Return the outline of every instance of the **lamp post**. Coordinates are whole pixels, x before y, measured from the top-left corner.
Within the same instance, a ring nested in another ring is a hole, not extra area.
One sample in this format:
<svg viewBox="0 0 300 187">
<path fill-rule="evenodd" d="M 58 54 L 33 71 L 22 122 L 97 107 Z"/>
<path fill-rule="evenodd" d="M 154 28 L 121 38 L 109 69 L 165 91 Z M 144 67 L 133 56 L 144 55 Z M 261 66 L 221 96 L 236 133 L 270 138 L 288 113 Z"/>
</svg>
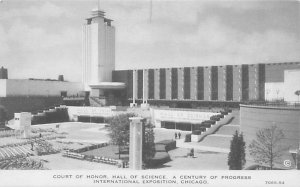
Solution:
<svg viewBox="0 0 300 187">
<path fill-rule="evenodd" d="M 290 149 L 289 152 L 289 154 L 290 152 L 295 162 L 295 169 L 298 170 L 298 160 L 299 148 L 297 149 Z"/>
</svg>

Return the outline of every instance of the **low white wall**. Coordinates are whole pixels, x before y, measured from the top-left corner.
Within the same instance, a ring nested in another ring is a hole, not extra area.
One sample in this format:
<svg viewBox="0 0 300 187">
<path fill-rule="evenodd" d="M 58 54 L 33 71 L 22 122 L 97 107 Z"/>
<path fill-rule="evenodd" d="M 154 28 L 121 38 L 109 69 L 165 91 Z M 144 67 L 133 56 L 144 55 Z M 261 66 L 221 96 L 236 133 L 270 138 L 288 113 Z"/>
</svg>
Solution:
<svg viewBox="0 0 300 187">
<path fill-rule="evenodd" d="M 284 95 L 284 97 L 285 101 L 290 102 L 298 102 L 298 96 L 294 93 L 298 90 L 300 90 L 300 69 L 295 69 L 297 70 L 288 70 L 284 71 L 284 84 L 283 89 L 285 90 Z"/>
<path fill-rule="evenodd" d="M 201 138 L 201 135 L 193 135 L 192 133 L 191 138 L 191 142 L 199 142 Z"/>
<path fill-rule="evenodd" d="M 265 85 L 265 100 L 270 101 L 276 100 L 283 99 L 285 94 L 284 83 L 282 82 L 266 82 Z"/>
<path fill-rule="evenodd" d="M 155 127 L 157 127 L 159 128 L 161 124 L 161 121 L 178 122 L 178 123 L 182 122 L 183 123 L 194 123 L 192 124 L 200 123 L 206 120 L 209 120 L 211 116 L 219 114 L 219 113 L 208 112 L 204 112 L 191 110 L 183 110 L 173 109 L 175 110 L 169 109 L 158 109 L 150 108 L 150 110 L 152 118 L 152 122 L 154 123 Z"/>
<path fill-rule="evenodd" d="M 115 112 L 114 112 L 112 107 L 82 107 L 72 106 L 68 106 L 68 112 L 70 120 L 73 121 L 71 120 L 77 121 L 77 117 L 80 116 L 86 116 L 103 117 L 111 117 L 117 113 Z"/>
<path fill-rule="evenodd" d="M 82 90 L 83 92 L 83 87 L 82 83 L 72 82 L 55 81 L 35 80 L 11 79 L 7 79 L 6 82 L 6 96 L 59 96 L 61 95 L 61 91 L 67 91 L 67 95 L 75 95 L 80 94 Z"/>
</svg>

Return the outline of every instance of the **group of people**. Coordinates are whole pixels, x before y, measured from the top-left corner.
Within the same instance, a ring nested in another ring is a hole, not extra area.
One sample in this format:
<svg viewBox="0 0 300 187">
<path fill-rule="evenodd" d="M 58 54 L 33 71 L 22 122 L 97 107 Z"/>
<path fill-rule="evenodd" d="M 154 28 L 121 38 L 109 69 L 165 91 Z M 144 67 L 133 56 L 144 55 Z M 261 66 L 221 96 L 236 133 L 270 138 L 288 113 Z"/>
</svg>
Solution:
<svg viewBox="0 0 300 187">
<path fill-rule="evenodd" d="M 182 133 L 178 132 L 179 133 L 175 132 L 175 139 L 177 139 L 177 136 L 179 140 L 181 138 L 181 134 Z"/>
</svg>

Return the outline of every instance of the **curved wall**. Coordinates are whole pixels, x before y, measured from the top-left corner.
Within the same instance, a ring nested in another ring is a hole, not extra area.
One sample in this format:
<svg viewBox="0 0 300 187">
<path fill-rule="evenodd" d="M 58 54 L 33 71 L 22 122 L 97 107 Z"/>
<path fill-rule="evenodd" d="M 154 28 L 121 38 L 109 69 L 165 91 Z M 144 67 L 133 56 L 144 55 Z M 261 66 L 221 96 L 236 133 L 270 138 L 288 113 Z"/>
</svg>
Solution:
<svg viewBox="0 0 300 187">
<path fill-rule="evenodd" d="M 277 167 L 287 169 L 291 169 L 295 167 L 293 158 L 291 157 L 291 153 L 289 153 L 289 150 L 299 148 L 299 144 L 300 130 L 299 132 L 300 124 L 300 108 L 276 107 L 262 106 L 244 105 L 240 105 L 240 120 L 241 130 L 243 133 L 247 148 L 247 161 L 251 162 L 253 160 L 250 156 L 249 152 L 248 147 L 252 140 L 256 139 L 256 132 L 261 129 L 268 128 L 274 125 L 283 131 L 285 137 L 279 145 L 287 149 L 283 152 L 283 156 L 278 160 L 274 167 Z M 286 167 L 283 165 L 283 161 L 289 159 L 292 163 L 292 167 Z"/>
</svg>

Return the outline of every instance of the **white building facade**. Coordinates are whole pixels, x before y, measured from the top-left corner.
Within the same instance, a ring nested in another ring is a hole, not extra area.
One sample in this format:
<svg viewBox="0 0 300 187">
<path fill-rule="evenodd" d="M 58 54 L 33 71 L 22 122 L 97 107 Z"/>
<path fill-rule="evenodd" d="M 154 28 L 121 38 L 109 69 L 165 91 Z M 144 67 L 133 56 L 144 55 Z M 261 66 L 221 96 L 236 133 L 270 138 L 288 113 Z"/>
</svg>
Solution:
<svg viewBox="0 0 300 187">
<path fill-rule="evenodd" d="M 82 82 L 83 82 L 85 91 L 91 91 L 91 85 L 98 85 L 102 82 L 112 82 L 112 72 L 115 68 L 115 27 L 111 25 L 112 20 L 105 18 L 104 12 L 100 10 L 92 10 L 92 17 L 88 18 L 86 24 L 83 25 L 83 50 L 82 48 L 83 55 Z"/>
</svg>

